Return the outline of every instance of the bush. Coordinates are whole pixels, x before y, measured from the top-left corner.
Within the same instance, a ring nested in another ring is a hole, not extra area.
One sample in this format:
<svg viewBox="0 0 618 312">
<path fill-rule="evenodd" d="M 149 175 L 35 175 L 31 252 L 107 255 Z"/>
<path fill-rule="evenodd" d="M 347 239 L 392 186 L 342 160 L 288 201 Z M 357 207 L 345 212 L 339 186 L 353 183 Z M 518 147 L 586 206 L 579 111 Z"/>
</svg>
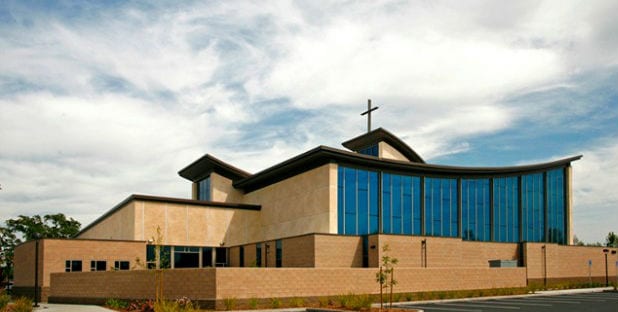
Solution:
<svg viewBox="0 0 618 312">
<path fill-rule="evenodd" d="M 319 303 L 319 307 L 325 308 L 323 307 L 328 307 L 329 305 L 330 300 L 329 297 L 319 297 L 318 299 Z"/>
<path fill-rule="evenodd" d="M 109 298 L 105 303 L 105 306 L 115 310 L 124 309 L 125 309 L 129 306 L 128 302 L 121 300 L 113 298 Z"/>
<path fill-rule="evenodd" d="M 289 301 L 290 306 L 295 307 L 302 307 L 306 304 L 305 303 L 303 298 L 293 297 L 295 298 L 291 298 Z"/>
<path fill-rule="evenodd" d="M 225 310 L 227 310 L 227 311 L 235 309 L 236 305 L 236 298 L 232 298 L 234 297 L 230 298 L 224 298 L 223 301 L 225 306 Z"/>
<path fill-rule="evenodd" d="M 371 296 L 369 295 L 357 295 L 352 298 L 352 302 L 348 308 L 350 308 L 354 310 L 369 309 L 370 308 L 373 301 Z"/>
<path fill-rule="evenodd" d="M 11 307 L 11 311 L 14 312 L 32 312 L 33 310 L 33 306 L 32 308 L 33 303 L 30 299 L 23 297 L 16 299 Z"/>
<path fill-rule="evenodd" d="M 248 304 L 251 310 L 252 309 L 257 309 L 258 305 L 258 299 L 256 298 L 250 298 L 248 302 Z"/>
<path fill-rule="evenodd" d="M 8 295 L 4 293 L 1 293 L 0 296 L 0 311 L 6 308 L 6 307 L 10 301 L 11 297 Z"/>
<path fill-rule="evenodd" d="M 278 298 L 271 298 L 271 307 L 274 309 L 280 308 L 281 306 L 281 300 Z"/>
</svg>

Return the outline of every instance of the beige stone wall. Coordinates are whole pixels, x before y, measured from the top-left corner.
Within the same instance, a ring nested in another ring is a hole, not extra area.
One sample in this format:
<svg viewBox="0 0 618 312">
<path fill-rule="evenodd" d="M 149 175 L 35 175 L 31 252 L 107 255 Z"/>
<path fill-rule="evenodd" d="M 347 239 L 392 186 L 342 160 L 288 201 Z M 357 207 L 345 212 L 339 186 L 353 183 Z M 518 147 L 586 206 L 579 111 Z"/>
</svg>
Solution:
<svg viewBox="0 0 618 312">
<path fill-rule="evenodd" d="M 305 235 L 286 239 L 283 239 L 282 243 L 283 249 L 283 267 L 315 267 L 315 256 L 316 252 L 314 235 Z"/>
<path fill-rule="evenodd" d="M 581 278 L 587 280 L 589 273 L 588 261 L 592 259 L 591 275 L 597 280 L 604 280 L 605 276 L 605 255 L 602 250 L 608 247 L 566 246 L 553 244 L 533 243 L 525 243 L 525 255 L 528 279 L 533 279 L 540 280 L 545 278 L 552 279 Z M 616 274 L 616 268 L 615 264 L 618 259 L 617 254 L 608 253 L 608 275 L 614 281 Z M 543 245 L 547 250 L 544 255 Z M 609 248 L 609 250 L 618 250 L 615 248 Z"/>
<path fill-rule="evenodd" d="M 169 298 L 187 296 L 194 300 L 208 300 L 232 298 L 240 299 L 259 298 L 332 296 L 351 293 L 358 294 L 375 294 L 379 292 L 375 279 L 376 269 L 348 268 L 214 268 L 210 269 L 191 269 L 165 270 L 163 274 L 164 297 Z M 131 271 L 127 272 L 90 272 L 52 275 L 50 300 L 70 302 L 112 298 L 134 299 L 141 298 L 152 298 L 154 293 L 154 273 L 150 271 Z M 395 292 L 405 292 L 498 288 L 505 287 L 526 287 L 525 268 L 492 269 L 486 268 L 445 269 L 433 268 L 402 268 L 396 270 L 398 282 Z"/>
<path fill-rule="evenodd" d="M 104 239 L 127 240 L 131 240 L 135 239 L 136 223 L 135 213 L 136 214 L 134 202 L 129 202 L 93 227 L 80 234 L 79 238 L 84 239 Z"/>
<path fill-rule="evenodd" d="M 82 234 L 79 238 L 105 238 L 133 240 L 158 240 L 157 227 L 159 227 L 162 244 L 170 245 L 195 246 L 219 246 L 222 242 L 229 246 L 250 240 L 255 236 L 256 227 L 255 226 L 259 211 L 204 206 L 141 200 L 134 200 L 108 218 Z M 129 230 L 134 231 L 129 235 Z M 115 234 L 120 231 L 121 235 Z"/>
<path fill-rule="evenodd" d="M 249 241 L 263 241 L 312 233 L 336 233 L 337 229 L 336 202 L 337 183 L 336 174 L 336 164 L 327 164 L 244 195 L 244 203 L 261 205 L 260 226 Z"/>
<path fill-rule="evenodd" d="M 43 287 L 42 300 L 46 302 L 50 283 L 50 274 L 54 273 L 65 272 L 66 260 L 82 260 L 82 271 L 90 271 L 90 261 L 107 261 L 107 271 L 112 269 L 115 261 L 129 261 L 131 268 L 141 268 L 135 264 L 138 257 L 143 264 L 145 262 L 146 242 L 114 241 L 96 240 L 42 239 L 39 243 L 39 286 Z M 30 289 L 24 294 L 32 294 L 31 289 L 34 284 L 34 268 L 35 242 L 31 241 L 18 246 L 15 250 L 14 287 L 26 287 Z"/>
<path fill-rule="evenodd" d="M 379 150 L 379 157 L 382 158 L 398 160 L 405 161 L 411 161 L 393 147 L 390 145 L 384 142 L 379 142 L 378 146 Z"/>
<path fill-rule="evenodd" d="M 502 243 L 480 242 L 464 241 L 458 238 L 425 237 L 398 235 L 375 235 L 377 239 L 370 240 L 370 245 L 376 246 L 377 252 L 371 249 L 374 260 L 369 263 L 375 263 L 381 259 L 383 245 L 388 244 L 391 250 L 388 254 L 393 257 L 398 258 L 400 267 L 421 267 L 425 258 L 427 262 L 427 267 L 473 267 L 484 268 L 489 267 L 488 260 L 514 260 L 518 259 L 518 244 L 512 243 Z M 426 257 L 422 248 L 422 241 L 426 239 Z"/>
<path fill-rule="evenodd" d="M 211 192 L 211 200 L 213 201 L 233 203 L 241 203 L 244 195 L 243 192 L 233 187 L 232 180 L 229 179 L 213 172 L 210 174 Z"/>
<path fill-rule="evenodd" d="M 354 267 L 362 267 L 362 239 L 358 236 L 347 236 L 325 235 L 314 235 L 315 245 L 315 267 L 345 267 L 349 268 Z"/>
<path fill-rule="evenodd" d="M 155 297 L 155 274 L 153 270 L 142 270 L 138 271 L 92 272 L 52 274 L 50 297 L 50 301 L 79 302 L 98 302 L 103 303 L 108 298 L 131 299 L 151 299 Z M 163 292 L 163 298 L 174 299 L 186 296 L 192 299 L 207 299 L 215 297 L 215 268 L 197 270 L 193 269 L 164 270 L 162 274 L 164 283 Z"/>
<path fill-rule="evenodd" d="M 34 285 L 35 251 L 35 241 L 29 241 L 16 247 L 14 251 L 14 287 L 31 287 Z M 39 286 L 43 286 L 43 265 L 39 265 Z M 39 250 L 39 264 L 43 264 L 43 245 L 40 243 Z"/>
</svg>

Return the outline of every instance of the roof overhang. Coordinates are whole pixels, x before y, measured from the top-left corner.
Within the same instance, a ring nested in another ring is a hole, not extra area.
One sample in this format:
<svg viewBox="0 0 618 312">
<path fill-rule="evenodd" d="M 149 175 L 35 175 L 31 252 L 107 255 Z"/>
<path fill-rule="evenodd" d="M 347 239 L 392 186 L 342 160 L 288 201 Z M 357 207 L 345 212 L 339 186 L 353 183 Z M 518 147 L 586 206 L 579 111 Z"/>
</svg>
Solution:
<svg viewBox="0 0 618 312">
<path fill-rule="evenodd" d="M 178 172 L 180 176 L 193 182 L 196 182 L 208 176 L 211 172 L 215 172 L 232 180 L 235 181 L 249 177 L 251 174 L 245 171 L 235 167 L 218 159 L 211 155 L 206 154 L 183 169 Z"/>
<path fill-rule="evenodd" d="M 342 143 L 343 146 L 351 150 L 356 151 L 361 149 L 378 143 L 382 141 L 386 142 L 406 157 L 409 161 L 419 163 L 425 163 L 425 161 L 411 148 L 404 142 L 388 131 L 382 128 L 379 128 Z"/>
</svg>

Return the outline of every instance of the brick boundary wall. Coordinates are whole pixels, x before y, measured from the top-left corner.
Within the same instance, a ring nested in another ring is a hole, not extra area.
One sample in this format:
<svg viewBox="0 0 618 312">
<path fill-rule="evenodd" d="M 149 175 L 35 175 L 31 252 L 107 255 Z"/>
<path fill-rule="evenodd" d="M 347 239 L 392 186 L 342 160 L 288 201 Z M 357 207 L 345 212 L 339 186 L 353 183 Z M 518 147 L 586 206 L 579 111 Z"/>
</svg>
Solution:
<svg viewBox="0 0 618 312">
<path fill-rule="evenodd" d="M 163 274 L 163 292 L 165 298 L 172 299 L 185 296 L 202 303 L 211 308 L 224 299 L 275 298 L 332 296 L 346 294 L 375 294 L 380 292 L 375 278 L 376 268 L 210 268 L 208 269 L 185 269 L 165 270 Z M 129 299 L 143 299 L 154 298 L 154 271 L 136 270 L 134 271 L 55 273 L 51 275 L 51 286 L 49 302 L 60 303 L 90 303 L 101 304 L 108 298 Z M 526 268 L 396 268 L 395 272 L 398 283 L 395 292 L 407 292 L 482 289 L 516 287 L 526 287 Z"/>
</svg>

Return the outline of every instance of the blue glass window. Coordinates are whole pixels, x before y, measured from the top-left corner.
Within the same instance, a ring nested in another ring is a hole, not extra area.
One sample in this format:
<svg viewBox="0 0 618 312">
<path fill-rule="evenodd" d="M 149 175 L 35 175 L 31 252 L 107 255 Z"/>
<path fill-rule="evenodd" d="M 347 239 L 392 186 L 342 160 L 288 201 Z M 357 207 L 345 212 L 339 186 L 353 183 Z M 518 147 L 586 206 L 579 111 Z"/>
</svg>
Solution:
<svg viewBox="0 0 618 312">
<path fill-rule="evenodd" d="M 356 235 L 373 234 L 378 232 L 378 217 L 378 174 L 377 172 L 339 166 L 338 171 L 338 233 L 343 234 Z"/>
<path fill-rule="evenodd" d="M 375 145 L 369 146 L 359 150 L 358 152 L 361 154 L 373 156 L 377 156 L 376 157 L 379 155 L 378 150 L 378 146 L 376 143 Z"/>
<path fill-rule="evenodd" d="M 533 174 L 522 176 L 522 240 L 530 242 L 541 242 L 545 241 L 545 219 L 544 190 L 543 173 L 536 173 L 538 174 Z"/>
<path fill-rule="evenodd" d="M 420 195 L 420 177 L 407 176 L 384 173 L 382 180 L 382 206 L 383 216 L 382 220 L 383 226 L 383 233 L 392 234 L 412 234 L 421 235 L 420 222 L 421 218 Z"/>
<path fill-rule="evenodd" d="M 210 181 L 210 176 L 203 179 L 198 182 L 197 195 L 198 195 L 197 199 L 200 200 L 210 201 L 211 200 Z"/>
<path fill-rule="evenodd" d="M 457 180 L 450 178 L 425 178 L 425 234 L 428 235 L 450 237 L 454 237 L 458 236 L 458 206 L 457 201 L 458 197 Z"/>
<path fill-rule="evenodd" d="M 566 211 L 564 188 L 565 188 L 564 181 L 564 171 L 562 168 L 553 170 L 547 172 L 547 206 L 548 241 L 553 243 L 566 244 L 565 222 L 565 209 Z"/>
<path fill-rule="evenodd" d="M 518 177 L 505 177 L 503 178 L 495 178 L 493 183 L 494 190 L 493 188 L 494 195 L 493 199 L 494 209 L 494 241 L 501 242 L 519 242 L 519 194 Z"/>
<path fill-rule="evenodd" d="M 488 179 L 462 179 L 462 188 L 461 192 L 462 202 L 462 238 L 465 240 L 480 241 L 490 241 L 490 191 Z"/>
</svg>

